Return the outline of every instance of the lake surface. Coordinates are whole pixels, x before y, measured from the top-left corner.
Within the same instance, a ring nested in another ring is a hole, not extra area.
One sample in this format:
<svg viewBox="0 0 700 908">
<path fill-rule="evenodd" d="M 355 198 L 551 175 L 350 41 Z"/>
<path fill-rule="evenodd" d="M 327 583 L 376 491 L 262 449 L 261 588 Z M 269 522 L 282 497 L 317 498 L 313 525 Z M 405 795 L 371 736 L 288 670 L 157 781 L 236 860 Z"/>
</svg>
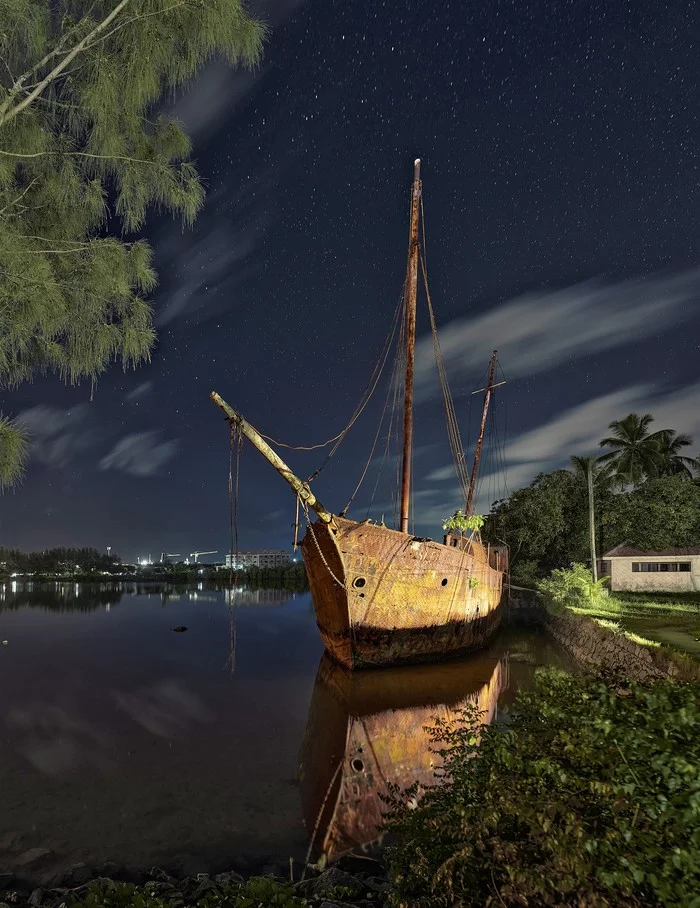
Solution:
<svg viewBox="0 0 700 908">
<path fill-rule="evenodd" d="M 315 825 L 317 843 L 334 854 L 373 836 L 374 796 L 380 776 L 407 784 L 425 777 L 432 763 L 423 726 L 434 715 L 448 715 L 465 702 L 475 702 L 490 715 L 503 715 L 519 687 L 530 684 L 536 664 L 568 664 L 558 648 L 532 631 L 505 629 L 489 649 L 473 658 L 432 666 L 347 673 L 324 657 L 309 594 L 274 590 L 229 592 L 204 588 L 176 589 L 153 585 L 104 586 L 71 584 L 36 586 L 11 583 L 0 590 L 0 871 L 16 870 L 38 882 L 60 874 L 80 861 L 94 868 L 111 861 L 134 871 L 160 865 L 181 874 L 236 868 L 253 871 L 280 869 L 304 858 Z"/>
</svg>

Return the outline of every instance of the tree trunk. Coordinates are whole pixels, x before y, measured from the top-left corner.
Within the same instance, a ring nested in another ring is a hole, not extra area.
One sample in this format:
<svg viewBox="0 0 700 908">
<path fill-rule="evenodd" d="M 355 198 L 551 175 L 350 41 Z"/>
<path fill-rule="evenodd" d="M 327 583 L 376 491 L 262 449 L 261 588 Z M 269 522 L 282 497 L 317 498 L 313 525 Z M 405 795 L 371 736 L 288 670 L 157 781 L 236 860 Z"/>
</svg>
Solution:
<svg viewBox="0 0 700 908">
<path fill-rule="evenodd" d="M 597 563 L 596 556 L 595 533 L 594 504 L 593 481 L 593 471 L 592 466 L 589 462 L 587 473 L 588 492 L 589 502 L 589 519 L 590 541 L 592 565 L 592 573 L 593 581 L 597 583 Z"/>
</svg>

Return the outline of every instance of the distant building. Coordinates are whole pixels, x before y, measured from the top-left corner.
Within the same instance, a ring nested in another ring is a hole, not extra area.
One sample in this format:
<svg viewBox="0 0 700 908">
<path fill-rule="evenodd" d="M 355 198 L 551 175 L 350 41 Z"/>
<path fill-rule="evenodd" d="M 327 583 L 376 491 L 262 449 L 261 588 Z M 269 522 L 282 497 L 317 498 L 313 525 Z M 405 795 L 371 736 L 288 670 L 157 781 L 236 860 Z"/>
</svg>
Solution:
<svg viewBox="0 0 700 908">
<path fill-rule="evenodd" d="M 253 566 L 263 568 L 287 566 L 292 560 L 291 555 L 286 550 L 251 550 L 249 551 L 241 551 L 236 554 L 227 554 L 225 564 L 226 568 L 241 569 Z"/>
<path fill-rule="evenodd" d="M 622 543 L 602 557 L 609 564 L 610 591 L 624 591 L 695 592 L 700 591 L 700 546 L 695 546 L 668 548 L 652 551 L 639 549 Z"/>
</svg>

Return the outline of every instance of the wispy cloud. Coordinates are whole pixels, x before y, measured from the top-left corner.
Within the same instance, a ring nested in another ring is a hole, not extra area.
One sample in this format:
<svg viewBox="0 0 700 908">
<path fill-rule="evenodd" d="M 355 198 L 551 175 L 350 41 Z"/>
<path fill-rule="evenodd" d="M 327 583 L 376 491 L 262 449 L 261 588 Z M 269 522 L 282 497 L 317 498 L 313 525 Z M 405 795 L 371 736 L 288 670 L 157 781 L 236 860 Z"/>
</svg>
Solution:
<svg viewBox="0 0 700 908">
<path fill-rule="evenodd" d="M 76 455 L 83 452 L 97 442 L 100 437 L 98 432 L 86 426 L 89 410 L 88 404 L 82 403 L 69 409 L 63 409 L 45 405 L 39 405 L 21 412 L 16 419 L 28 430 L 32 443 L 32 457 L 44 464 L 55 467 L 64 467 Z"/>
<path fill-rule="evenodd" d="M 175 455 L 178 444 L 176 440 L 160 441 L 160 434 L 156 431 L 148 431 L 128 435 L 119 441 L 108 454 L 100 460 L 99 466 L 101 470 L 115 469 L 137 477 L 147 477 L 154 476 Z"/>
<path fill-rule="evenodd" d="M 213 135 L 227 123 L 237 106 L 266 74 L 270 67 L 265 63 L 263 54 L 263 64 L 254 70 L 233 69 L 222 60 L 213 61 L 204 68 L 171 109 L 170 113 L 183 122 L 189 133 L 199 142 L 211 139 Z M 251 14 L 261 19 L 273 29 L 280 26 L 305 0 L 257 0 L 250 8 Z"/>
<path fill-rule="evenodd" d="M 494 307 L 483 315 L 451 321 L 440 332 L 440 344 L 448 372 L 455 381 L 464 376 L 472 380 L 483 371 L 490 348 L 498 347 L 500 359 L 506 366 L 509 378 L 533 375 L 550 369 L 577 356 L 581 357 L 627 344 L 657 334 L 661 325 L 670 328 L 689 311 L 689 306 L 700 297 L 700 268 L 671 276 L 658 276 L 615 283 L 587 282 L 561 290 L 527 294 Z M 416 352 L 416 394 L 425 398 L 438 391 L 430 336 L 418 341 Z"/>
<path fill-rule="evenodd" d="M 133 402 L 138 400 L 151 392 L 153 388 L 153 382 L 149 380 L 138 384 L 131 391 L 127 393 L 126 398 L 128 401 Z"/>
<path fill-rule="evenodd" d="M 572 407 L 544 424 L 521 434 L 506 444 L 505 452 L 508 488 L 514 490 L 527 484 L 539 473 L 568 466 L 571 454 L 600 454 L 599 441 L 607 432 L 609 423 L 632 412 L 643 413 L 650 412 L 654 418 L 653 429 L 669 428 L 690 434 L 695 440 L 695 447 L 690 450 L 691 456 L 700 450 L 700 381 L 681 389 L 653 394 L 651 384 L 637 384 L 603 395 Z M 454 480 L 454 469 L 449 465 L 432 471 L 425 479 L 438 482 Z M 481 486 L 488 486 L 489 476 L 484 476 Z"/>
<path fill-rule="evenodd" d="M 236 305 L 235 288 L 260 268 L 254 257 L 277 215 L 276 192 L 280 177 L 280 171 L 265 169 L 255 177 L 238 186 L 234 183 L 223 184 L 207 198 L 207 216 L 200 219 L 193 234 L 185 233 L 170 224 L 156 243 L 161 272 L 167 276 L 165 285 L 174 288 L 159 295 L 155 323 L 161 327 L 180 317 L 211 316 L 225 307 Z"/>
</svg>

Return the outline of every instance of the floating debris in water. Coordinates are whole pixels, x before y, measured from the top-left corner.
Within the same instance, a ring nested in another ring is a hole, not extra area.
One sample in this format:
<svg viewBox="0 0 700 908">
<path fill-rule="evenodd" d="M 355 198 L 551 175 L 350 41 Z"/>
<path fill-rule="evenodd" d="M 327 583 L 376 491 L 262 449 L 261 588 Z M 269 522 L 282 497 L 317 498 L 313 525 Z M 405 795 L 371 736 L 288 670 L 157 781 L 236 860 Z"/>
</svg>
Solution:
<svg viewBox="0 0 700 908">
<path fill-rule="evenodd" d="M 185 626 L 177 626 L 171 629 L 175 632 L 182 632 L 187 631 L 188 628 Z"/>
</svg>

